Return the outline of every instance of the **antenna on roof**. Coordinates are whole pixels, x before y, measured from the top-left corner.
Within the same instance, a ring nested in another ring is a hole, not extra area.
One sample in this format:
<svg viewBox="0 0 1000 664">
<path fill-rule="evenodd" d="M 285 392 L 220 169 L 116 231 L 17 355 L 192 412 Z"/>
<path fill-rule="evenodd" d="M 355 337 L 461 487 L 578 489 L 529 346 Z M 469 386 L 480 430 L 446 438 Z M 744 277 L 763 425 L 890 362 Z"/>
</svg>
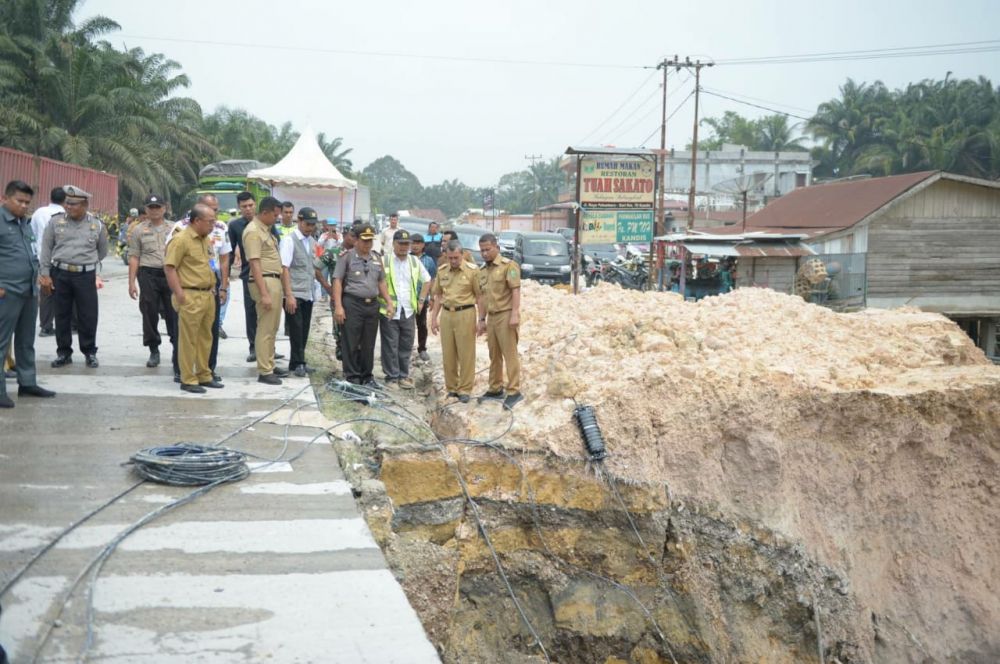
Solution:
<svg viewBox="0 0 1000 664">
<path fill-rule="evenodd" d="M 747 201 L 749 191 L 756 190 L 764 185 L 772 176 L 772 174 L 759 172 L 757 173 L 743 174 L 735 178 L 723 181 L 714 186 L 713 189 L 720 192 L 740 196 L 742 200 L 742 223 L 741 232 L 746 233 Z"/>
</svg>

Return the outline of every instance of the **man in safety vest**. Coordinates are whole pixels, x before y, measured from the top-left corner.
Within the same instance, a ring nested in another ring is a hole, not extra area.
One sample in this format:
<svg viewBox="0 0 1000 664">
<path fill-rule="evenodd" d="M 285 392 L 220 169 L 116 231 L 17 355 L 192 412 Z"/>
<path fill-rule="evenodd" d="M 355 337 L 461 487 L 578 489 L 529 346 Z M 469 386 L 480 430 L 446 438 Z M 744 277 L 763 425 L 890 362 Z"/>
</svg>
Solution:
<svg viewBox="0 0 1000 664">
<path fill-rule="evenodd" d="M 415 385 L 409 376 L 410 360 L 414 342 L 416 318 L 425 306 L 431 279 L 427 269 L 417 257 L 410 255 L 411 240 L 409 231 L 400 229 L 393 234 L 392 252 L 386 252 L 382 259 L 387 290 L 395 306 L 392 316 L 387 315 L 386 304 L 380 297 L 380 315 L 381 361 L 387 387 L 396 384 L 403 389 L 412 389 Z"/>
</svg>

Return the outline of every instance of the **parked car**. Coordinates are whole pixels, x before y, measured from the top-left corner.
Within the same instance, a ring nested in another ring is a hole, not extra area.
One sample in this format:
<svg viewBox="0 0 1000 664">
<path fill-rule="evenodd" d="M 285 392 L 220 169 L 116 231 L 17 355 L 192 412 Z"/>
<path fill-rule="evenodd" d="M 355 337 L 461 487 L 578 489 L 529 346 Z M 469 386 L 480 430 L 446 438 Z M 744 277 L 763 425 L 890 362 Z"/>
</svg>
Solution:
<svg viewBox="0 0 1000 664">
<path fill-rule="evenodd" d="M 498 235 L 498 242 L 500 249 L 500 254 L 508 258 L 512 258 L 514 251 L 515 241 L 520 232 L 512 230 L 503 230 Z"/>
<path fill-rule="evenodd" d="M 586 256 L 597 259 L 602 262 L 610 262 L 624 256 L 624 251 L 616 244 L 584 244 L 582 247 L 582 253 Z"/>
<path fill-rule="evenodd" d="M 562 236 L 566 241 L 572 245 L 575 241 L 575 229 L 566 227 L 562 227 L 554 229 L 553 233 L 554 232 Z"/>
<path fill-rule="evenodd" d="M 399 227 L 412 233 L 419 233 L 426 237 L 430 223 L 434 223 L 431 220 L 417 217 L 401 216 L 399 220 Z"/>
<path fill-rule="evenodd" d="M 515 243 L 513 259 L 520 265 L 522 277 L 535 279 L 543 283 L 569 283 L 571 276 L 571 260 L 568 242 L 559 234 L 539 232 L 521 232 L 515 239 Z"/>
</svg>

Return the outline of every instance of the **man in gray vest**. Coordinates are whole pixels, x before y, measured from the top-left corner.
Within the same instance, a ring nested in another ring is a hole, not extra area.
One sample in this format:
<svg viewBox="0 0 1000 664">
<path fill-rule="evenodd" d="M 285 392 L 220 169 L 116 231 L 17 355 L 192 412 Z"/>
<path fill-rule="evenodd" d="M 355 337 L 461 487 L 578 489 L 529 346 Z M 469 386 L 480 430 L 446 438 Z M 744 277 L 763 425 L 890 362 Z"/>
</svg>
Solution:
<svg viewBox="0 0 1000 664">
<path fill-rule="evenodd" d="M 42 290 L 48 294 L 54 292 L 57 351 L 57 357 L 50 365 L 55 368 L 72 363 L 72 337 L 71 322 L 75 303 L 79 319 L 79 344 L 88 368 L 98 368 L 96 337 L 98 321 L 97 267 L 108 253 L 108 232 L 102 221 L 88 212 L 90 194 L 75 185 L 64 185 L 66 214 L 55 214 L 45 230 L 41 245 L 40 282 Z"/>
<path fill-rule="evenodd" d="M 314 208 L 302 207 L 298 214 L 297 228 L 284 236 L 278 246 L 282 268 L 281 276 L 286 314 L 285 320 L 291 346 L 289 369 L 295 376 L 304 377 L 313 371 L 305 362 L 305 353 L 311 322 L 314 292 L 314 280 L 319 280 L 325 290 L 329 291 L 330 287 L 317 260 L 315 233 L 318 217 Z"/>
<path fill-rule="evenodd" d="M 9 347 L 13 342 L 19 396 L 54 397 L 55 393 L 37 386 L 35 366 L 35 320 L 38 308 L 38 264 L 30 223 L 26 216 L 34 192 L 30 186 L 22 181 L 15 180 L 8 183 L 4 191 L 0 211 L 0 363 L 6 358 Z M 7 395 L 4 379 L 0 376 L 0 408 L 13 408 L 15 404 Z"/>
</svg>

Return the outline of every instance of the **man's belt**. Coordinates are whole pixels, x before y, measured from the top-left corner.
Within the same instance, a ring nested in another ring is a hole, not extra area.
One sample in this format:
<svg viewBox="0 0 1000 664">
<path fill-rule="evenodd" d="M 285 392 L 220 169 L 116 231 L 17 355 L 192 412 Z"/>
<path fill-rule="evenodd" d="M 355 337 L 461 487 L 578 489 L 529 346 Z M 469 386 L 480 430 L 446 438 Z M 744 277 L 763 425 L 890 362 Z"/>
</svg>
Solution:
<svg viewBox="0 0 1000 664">
<path fill-rule="evenodd" d="M 280 279 L 282 275 L 275 273 L 264 273 L 261 278 L 271 278 Z M 254 283 L 254 279 L 253 279 L 252 274 L 248 279 L 248 283 Z"/>
<path fill-rule="evenodd" d="M 475 306 L 474 304 L 466 304 L 468 305 L 463 305 L 452 307 L 447 306 L 443 304 L 443 309 L 450 312 L 457 312 L 465 310 L 471 308 Z"/>
<path fill-rule="evenodd" d="M 164 273 L 164 267 L 143 266 L 139 265 L 139 270 L 149 270 L 154 271 L 158 273 Z"/>
<path fill-rule="evenodd" d="M 58 269 L 69 272 L 87 272 L 97 270 L 97 265 L 76 265 L 54 261 L 53 266 Z"/>
<path fill-rule="evenodd" d="M 214 290 L 214 288 L 210 287 L 183 287 L 183 290 L 189 290 L 209 292 Z"/>
<path fill-rule="evenodd" d="M 364 297 L 348 293 L 343 293 L 343 297 L 348 298 L 352 298 L 363 302 L 369 304 L 375 301 L 377 297 Z"/>
</svg>

